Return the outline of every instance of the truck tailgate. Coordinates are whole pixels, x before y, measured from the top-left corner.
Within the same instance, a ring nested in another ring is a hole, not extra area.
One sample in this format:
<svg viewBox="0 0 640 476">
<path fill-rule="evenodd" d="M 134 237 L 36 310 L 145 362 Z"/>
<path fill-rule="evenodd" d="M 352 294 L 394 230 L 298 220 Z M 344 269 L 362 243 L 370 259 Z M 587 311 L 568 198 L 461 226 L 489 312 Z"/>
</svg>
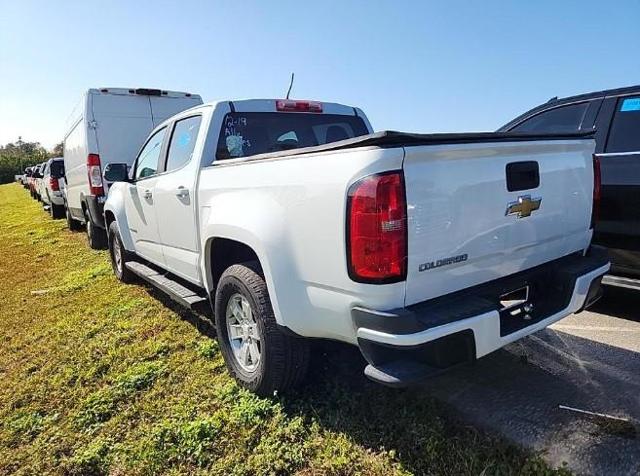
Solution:
<svg viewBox="0 0 640 476">
<path fill-rule="evenodd" d="M 407 201 L 408 233 L 408 266 L 405 304 L 410 305 L 531 268 L 588 247 L 591 237 L 590 227 L 593 186 L 593 141 L 583 139 L 429 145 L 405 147 L 404 171 Z"/>
</svg>

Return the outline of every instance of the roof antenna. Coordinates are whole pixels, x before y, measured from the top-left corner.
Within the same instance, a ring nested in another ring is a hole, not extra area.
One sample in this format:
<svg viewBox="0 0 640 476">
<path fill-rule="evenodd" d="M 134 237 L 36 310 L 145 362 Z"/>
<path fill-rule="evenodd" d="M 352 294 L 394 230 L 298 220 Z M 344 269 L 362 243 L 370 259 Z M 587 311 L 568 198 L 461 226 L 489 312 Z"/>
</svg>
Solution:
<svg viewBox="0 0 640 476">
<path fill-rule="evenodd" d="M 289 99 L 289 96 L 293 85 L 294 79 L 294 74 L 292 71 L 291 76 L 291 78 L 288 90 L 286 95 L 286 99 Z"/>
</svg>

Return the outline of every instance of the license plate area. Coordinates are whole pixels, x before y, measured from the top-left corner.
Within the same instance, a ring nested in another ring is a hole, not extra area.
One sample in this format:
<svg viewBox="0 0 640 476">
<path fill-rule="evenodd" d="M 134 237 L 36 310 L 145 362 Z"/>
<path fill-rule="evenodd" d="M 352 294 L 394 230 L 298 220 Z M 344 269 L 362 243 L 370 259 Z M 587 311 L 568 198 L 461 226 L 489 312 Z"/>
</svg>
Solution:
<svg viewBox="0 0 640 476">
<path fill-rule="evenodd" d="M 541 315 L 533 301 L 533 295 L 532 290 L 534 287 L 527 284 L 502 294 L 499 297 L 499 309 L 501 328 L 501 335 L 505 335 L 511 333 L 528 326 L 540 319 Z"/>
<path fill-rule="evenodd" d="M 541 294 L 536 283 L 520 283 L 522 284 L 501 294 L 498 299 L 501 328 L 501 335 L 506 335 L 528 326 L 538 321 L 542 317 L 535 298 Z"/>
<path fill-rule="evenodd" d="M 563 309 L 567 304 L 570 293 L 570 287 L 555 275 L 543 275 L 529 277 L 529 278 L 502 289 L 497 299 L 500 318 L 500 334 L 504 336 L 520 330 L 540 321 Z"/>
<path fill-rule="evenodd" d="M 529 286 L 527 285 L 506 293 L 505 293 L 500 296 L 499 301 L 501 306 L 500 311 L 508 311 L 512 315 L 518 315 L 522 310 L 523 305 L 526 304 L 529 298 Z"/>
</svg>

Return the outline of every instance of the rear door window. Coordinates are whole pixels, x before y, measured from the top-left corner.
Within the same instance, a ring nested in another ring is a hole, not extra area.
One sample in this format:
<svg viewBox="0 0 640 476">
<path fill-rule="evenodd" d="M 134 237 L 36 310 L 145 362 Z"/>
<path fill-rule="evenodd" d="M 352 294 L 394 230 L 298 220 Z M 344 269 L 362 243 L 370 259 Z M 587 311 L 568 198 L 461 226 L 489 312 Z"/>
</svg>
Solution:
<svg viewBox="0 0 640 476">
<path fill-rule="evenodd" d="M 554 108 L 538 114 L 524 121 L 513 128 L 512 131 L 524 132 L 547 133 L 569 133 L 579 131 L 589 103 L 583 102 Z"/>
<path fill-rule="evenodd" d="M 174 128 L 169 146 L 167 158 L 166 171 L 170 171 L 178 169 L 190 161 L 193 153 L 201 122 L 201 116 L 198 115 L 177 121 Z"/>
<path fill-rule="evenodd" d="M 163 141 L 166 131 L 166 127 L 164 127 L 152 135 L 145 145 L 140 153 L 136 162 L 135 175 L 135 179 L 141 179 L 155 175 L 158 169 L 158 163 L 162 147 Z"/>
<path fill-rule="evenodd" d="M 53 178 L 59 178 L 63 177 L 65 173 L 64 166 L 64 162 L 60 160 L 58 161 L 53 161 L 51 164 L 50 169 L 50 173 Z"/>
<path fill-rule="evenodd" d="M 192 96 L 186 97 L 151 96 L 146 96 L 150 104 L 154 127 L 160 124 L 171 116 L 191 108 L 202 104 L 201 98 Z"/>
<path fill-rule="evenodd" d="M 368 130 L 362 118 L 355 116 L 327 114 L 255 112 L 249 113 L 233 112 L 225 116 L 219 138 L 216 156 L 218 160 L 231 158 L 244 157 L 260 154 L 321 145 L 368 134 Z"/>
<path fill-rule="evenodd" d="M 606 152 L 611 153 L 636 152 L 640 152 L 640 96 L 635 97 L 619 98 L 611 126 L 609 136 L 607 143 Z"/>
</svg>

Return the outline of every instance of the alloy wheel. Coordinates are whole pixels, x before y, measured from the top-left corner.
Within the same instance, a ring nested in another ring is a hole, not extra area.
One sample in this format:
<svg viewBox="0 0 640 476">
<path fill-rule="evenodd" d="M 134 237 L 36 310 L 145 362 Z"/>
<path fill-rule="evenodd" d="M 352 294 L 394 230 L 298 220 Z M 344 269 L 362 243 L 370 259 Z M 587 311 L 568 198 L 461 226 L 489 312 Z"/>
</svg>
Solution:
<svg viewBox="0 0 640 476">
<path fill-rule="evenodd" d="M 261 342 L 257 322 L 255 318 L 249 301 L 241 294 L 235 293 L 229 298 L 226 309 L 226 316 L 227 332 L 229 340 L 235 359 L 242 369 L 248 372 L 254 372 L 257 368 L 261 359 Z"/>
</svg>

